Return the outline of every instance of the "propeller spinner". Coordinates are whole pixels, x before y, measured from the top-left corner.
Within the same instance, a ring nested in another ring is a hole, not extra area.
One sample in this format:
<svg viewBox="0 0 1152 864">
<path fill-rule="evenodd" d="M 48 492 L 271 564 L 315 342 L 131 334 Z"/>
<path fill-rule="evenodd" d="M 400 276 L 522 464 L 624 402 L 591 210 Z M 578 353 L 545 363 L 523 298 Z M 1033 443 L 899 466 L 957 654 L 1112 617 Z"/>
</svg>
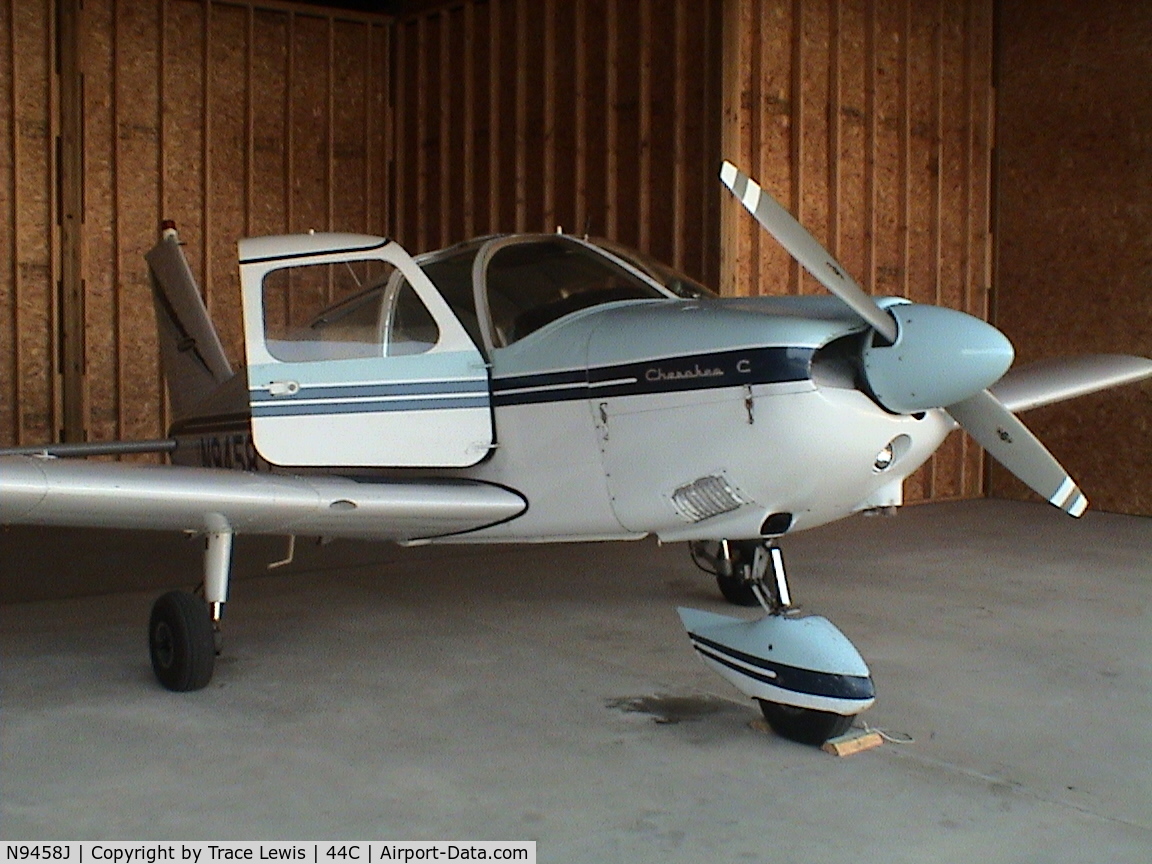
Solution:
<svg viewBox="0 0 1152 864">
<path fill-rule="evenodd" d="M 992 325 L 956 310 L 888 298 L 878 301 L 865 292 L 825 248 L 802 225 L 755 182 L 726 160 L 719 173 L 722 181 L 758 221 L 816 279 L 860 316 L 877 334 L 864 346 L 861 364 L 867 384 L 877 402 L 893 413 L 907 414 L 934 408 L 944 408 L 989 454 L 1034 491 L 1075 518 L 1081 516 L 1089 503 L 1073 480 L 1040 441 L 987 389 L 1005 373 L 1014 359 L 1010 341 Z"/>
</svg>

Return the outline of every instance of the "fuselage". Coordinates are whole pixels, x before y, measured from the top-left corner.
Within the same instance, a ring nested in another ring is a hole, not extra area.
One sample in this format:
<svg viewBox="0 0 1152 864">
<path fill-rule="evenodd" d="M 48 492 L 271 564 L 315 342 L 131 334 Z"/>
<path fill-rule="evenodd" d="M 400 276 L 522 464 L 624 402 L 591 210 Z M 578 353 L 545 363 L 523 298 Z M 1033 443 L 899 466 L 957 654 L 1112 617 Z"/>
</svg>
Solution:
<svg viewBox="0 0 1152 864">
<path fill-rule="evenodd" d="M 333 473 L 363 480 L 455 478 L 514 489 L 527 503 L 522 514 L 485 527 L 436 539 L 450 543 L 639 538 L 653 533 L 665 540 L 769 538 L 814 527 L 862 510 L 899 505 L 903 479 L 926 460 L 955 425 L 944 410 L 891 413 L 864 384 L 859 360 L 868 325 L 835 297 L 721 298 L 617 247 L 554 234 L 484 238 L 413 260 L 393 242 L 359 235 L 312 235 L 242 241 L 240 252 L 248 368 L 172 429 L 179 463 L 308 474 Z M 333 285 L 350 282 L 342 300 Z"/>
<path fill-rule="evenodd" d="M 862 510 L 900 504 L 902 480 L 925 461 L 954 427 L 949 417 L 938 409 L 913 416 L 889 414 L 859 389 L 828 346 L 855 338 L 862 328 L 835 300 L 820 297 L 635 301 L 573 314 L 492 355 L 492 386 L 497 445 L 490 458 L 464 473 L 519 489 L 531 503 L 527 512 L 516 520 L 475 533 L 470 539 L 558 539 L 639 537 L 653 532 L 664 540 L 761 537 L 814 527 Z"/>
</svg>

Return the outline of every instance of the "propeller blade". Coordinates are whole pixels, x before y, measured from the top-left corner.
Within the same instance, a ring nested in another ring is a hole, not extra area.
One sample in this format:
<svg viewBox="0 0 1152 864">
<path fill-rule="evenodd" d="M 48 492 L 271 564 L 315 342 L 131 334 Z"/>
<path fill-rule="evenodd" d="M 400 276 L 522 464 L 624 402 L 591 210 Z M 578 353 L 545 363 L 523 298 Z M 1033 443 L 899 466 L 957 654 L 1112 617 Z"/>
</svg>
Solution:
<svg viewBox="0 0 1152 864">
<path fill-rule="evenodd" d="M 893 318 L 866 293 L 831 255 L 798 221 L 755 182 L 730 162 L 724 161 L 720 174 L 721 180 L 766 230 L 817 280 L 845 303 L 890 343 L 896 342 L 898 328 Z"/>
<path fill-rule="evenodd" d="M 1054 505 L 1074 517 L 1081 517 L 1088 505 L 1088 501 L 1071 477 L 1038 439 L 987 389 L 976 395 L 946 407 L 947 412 L 996 460 L 1030 488 Z"/>
</svg>

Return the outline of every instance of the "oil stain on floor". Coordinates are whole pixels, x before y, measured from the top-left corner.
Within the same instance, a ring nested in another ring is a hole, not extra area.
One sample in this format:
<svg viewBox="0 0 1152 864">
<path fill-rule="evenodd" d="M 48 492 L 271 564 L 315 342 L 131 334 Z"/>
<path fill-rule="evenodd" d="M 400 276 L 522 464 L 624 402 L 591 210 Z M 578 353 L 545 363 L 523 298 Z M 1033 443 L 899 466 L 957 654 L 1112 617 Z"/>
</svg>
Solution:
<svg viewBox="0 0 1152 864">
<path fill-rule="evenodd" d="M 640 713 L 650 715 L 656 724 L 673 724 L 696 721 L 711 715 L 742 711 L 742 707 L 728 700 L 706 695 L 680 696 L 659 694 L 634 697 L 616 697 L 605 700 L 606 707 L 626 713 Z"/>
</svg>

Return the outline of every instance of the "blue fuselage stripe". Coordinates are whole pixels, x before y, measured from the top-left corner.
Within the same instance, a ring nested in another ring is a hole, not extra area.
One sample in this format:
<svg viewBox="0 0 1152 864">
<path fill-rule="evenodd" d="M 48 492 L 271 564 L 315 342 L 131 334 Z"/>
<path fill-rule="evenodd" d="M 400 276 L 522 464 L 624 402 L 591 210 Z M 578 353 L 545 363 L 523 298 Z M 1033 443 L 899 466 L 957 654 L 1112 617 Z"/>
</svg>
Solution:
<svg viewBox="0 0 1152 864">
<path fill-rule="evenodd" d="M 614 365 L 492 378 L 490 396 L 483 380 L 305 385 L 291 395 L 271 396 L 264 387 L 249 391 L 253 417 L 260 417 L 464 409 L 535 404 L 596 398 L 606 398 L 801 381 L 809 379 L 812 347 L 772 347 L 680 356 Z"/>
<path fill-rule="evenodd" d="M 421 398 L 378 400 L 364 400 L 348 399 L 340 401 L 326 400 L 311 403 L 267 402 L 252 405 L 252 417 L 270 417 L 367 413 L 379 413 L 403 411 L 469 409 L 489 407 L 490 400 L 487 394 L 464 398 Z"/>
</svg>

